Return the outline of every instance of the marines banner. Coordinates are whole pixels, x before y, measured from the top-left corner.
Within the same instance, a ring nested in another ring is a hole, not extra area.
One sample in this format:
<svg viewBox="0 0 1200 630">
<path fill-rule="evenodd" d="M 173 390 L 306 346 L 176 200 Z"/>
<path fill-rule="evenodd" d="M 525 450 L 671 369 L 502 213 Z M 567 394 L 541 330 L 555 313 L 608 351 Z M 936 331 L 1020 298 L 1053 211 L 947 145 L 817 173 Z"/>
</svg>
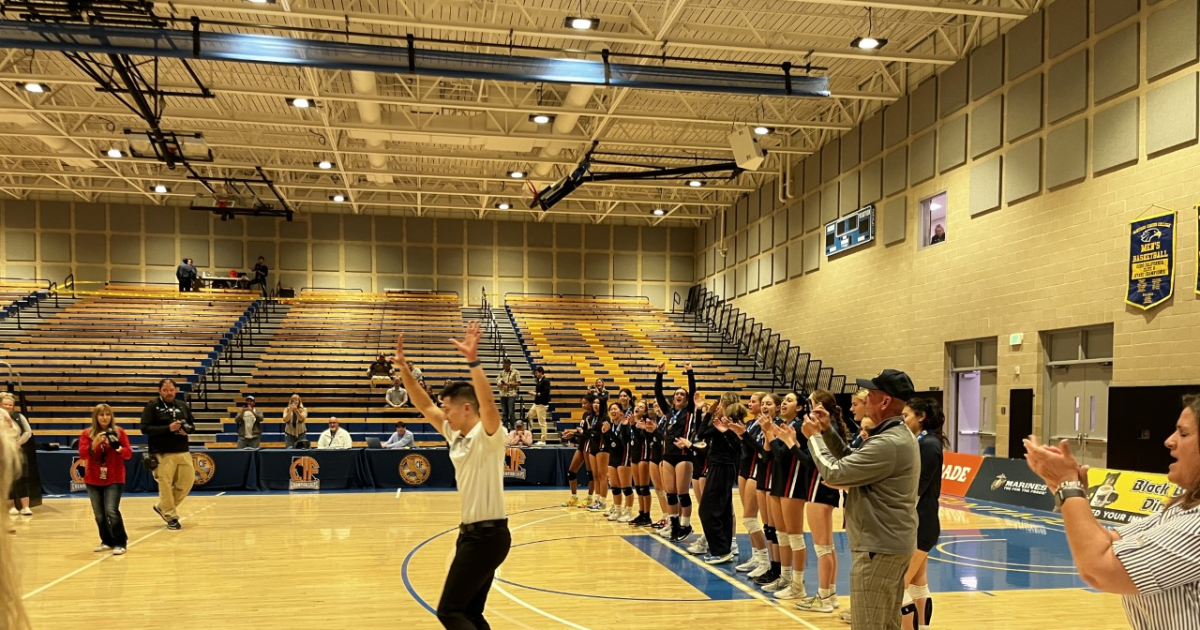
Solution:
<svg viewBox="0 0 1200 630">
<path fill-rule="evenodd" d="M 1176 212 L 1146 218 L 1140 218 L 1130 222 L 1130 255 L 1126 303 L 1147 311 L 1161 304 L 1171 297 L 1173 291 L 1174 261 L 1174 247 Z"/>
<path fill-rule="evenodd" d="M 1162 510 L 1166 503 L 1185 491 L 1167 480 L 1166 475 L 1095 468 L 1089 468 L 1088 473 L 1088 498 L 1094 515 L 1101 520 L 1118 523 L 1127 523 Z"/>
</svg>

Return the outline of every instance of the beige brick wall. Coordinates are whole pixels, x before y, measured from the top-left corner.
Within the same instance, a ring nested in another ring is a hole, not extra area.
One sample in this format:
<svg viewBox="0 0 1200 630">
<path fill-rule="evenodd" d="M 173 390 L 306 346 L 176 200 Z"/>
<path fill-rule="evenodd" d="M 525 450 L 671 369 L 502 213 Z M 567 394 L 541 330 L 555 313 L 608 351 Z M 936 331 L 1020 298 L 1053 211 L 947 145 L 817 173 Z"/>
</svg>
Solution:
<svg viewBox="0 0 1200 630">
<path fill-rule="evenodd" d="M 1193 145 L 1148 160 L 1146 153 L 1146 91 L 1196 71 L 1194 64 L 1147 85 L 1144 71 L 1136 93 L 1141 100 L 1140 155 L 1137 164 L 1097 177 L 1090 175 L 1077 185 L 1042 194 L 973 218 L 968 211 L 971 167 L 978 159 L 900 193 L 908 197 L 906 240 L 886 247 L 877 234 L 875 243 L 830 260 L 821 255 L 821 268 L 736 297 L 734 304 L 849 378 L 873 375 L 887 366 L 910 373 L 918 389 L 949 388 L 946 343 L 981 338 L 998 338 L 997 454 L 1007 455 L 1008 415 L 1000 413 L 1014 387 L 1035 389 L 1035 432 L 1040 435 L 1045 371 L 1039 332 L 1111 323 L 1115 326 L 1113 386 L 1200 383 L 1200 302 L 1196 294 L 1197 220 L 1193 205 L 1200 202 L 1200 147 Z M 1152 203 L 1179 211 L 1174 298 L 1148 313 L 1125 306 L 1129 222 L 1148 210 Z M 926 249 L 918 249 L 918 201 L 942 191 L 948 192 L 948 242 Z M 1104 109 L 1108 103 L 1042 128 L 1034 137 L 1044 138 L 1052 130 Z M 720 292 L 722 273 L 733 273 L 733 264 L 705 276 L 706 285 Z M 1009 348 L 1008 334 L 1025 333 L 1025 345 Z M 790 244 L 804 238 L 800 229 L 789 229 Z M 1145 24 L 1150 8 L 1135 18 Z M 1082 47 L 1094 47 L 1095 36 Z"/>
</svg>

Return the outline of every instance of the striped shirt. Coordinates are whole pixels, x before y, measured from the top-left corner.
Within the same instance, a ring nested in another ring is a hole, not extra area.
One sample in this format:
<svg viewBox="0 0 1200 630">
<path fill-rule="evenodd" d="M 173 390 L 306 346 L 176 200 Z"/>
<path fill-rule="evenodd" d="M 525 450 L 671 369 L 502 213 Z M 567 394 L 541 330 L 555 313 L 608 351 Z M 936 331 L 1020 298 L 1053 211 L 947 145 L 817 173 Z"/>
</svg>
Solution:
<svg viewBox="0 0 1200 630">
<path fill-rule="evenodd" d="M 1182 630 L 1196 628 L 1200 615 L 1200 505 L 1187 510 L 1176 504 L 1162 512 L 1116 529 L 1122 539 L 1113 543 L 1113 550 L 1139 591 L 1137 595 L 1123 596 L 1123 606 L 1133 630 Z"/>
</svg>

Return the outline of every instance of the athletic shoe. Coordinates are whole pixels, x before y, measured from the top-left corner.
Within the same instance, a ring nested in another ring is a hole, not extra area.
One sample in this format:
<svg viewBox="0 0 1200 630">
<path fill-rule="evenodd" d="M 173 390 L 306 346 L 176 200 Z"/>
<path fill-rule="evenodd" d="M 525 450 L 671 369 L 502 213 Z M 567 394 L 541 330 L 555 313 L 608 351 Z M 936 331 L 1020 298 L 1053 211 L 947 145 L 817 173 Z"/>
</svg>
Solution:
<svg viewBox="0 0 1200 630">
<path fill-rule="evenodd" d="M 673 539 L 674 533 L 676 529 L 668 524 L 664 524 L 656 533 L 661 537 L 665 539 Z"/>
<path fill-rule="evenodd" d="M 757 554 L 753 554 L 747 561 L 735 566 L 735 571 L 743 573 L 749 572 L 759 567 L 759 559 Z"/>
<path fill-rule="evenodd" d="M 21 510 L 20 514 L 23 516 L 32 516 L 33 514 L 32 510 L 27 507 L 22 510 Z"/>
<path fill-rule="evenodd" d="M 93 550 L 95 553 L 99 553 L 110 550 L 113 548 L 105 544 L 102 543 Z"/>
<path fill-rule="evenodd" d="M 126 552 L 126 548 L 118 546 L 113 549 L 113 555 L 116 556 L 124 555 Z"/>
<path fill-rule="evenodd" d="M 681 526 L 676 534 L 672 535 L 669 539 L 673 542 L 681 542 L 687 539 L 693 532 L 693 528 L 690 526 Z"/>
<path fill-rule="evenodd" d="M 589 505 L 585 509 L 592 512 L 597 512 L 601 511 L 605 509 L 602 503 L 598 501 L 594 501 Z"/>
<path fill-rule="evenodd" d="M 723 556 L 706 555 L 703 559 L 704 563 L 710 565 L 718 565 L 734 561 L 734 555 L 731 553 Z"/>
<path fill-rule="evenodd" d="M 774 598 L 782 600 L 789 600 L 806 598 L 807 594 L 803 584 L 797 584 L 793 582 L 778 590 L 774 594 Z"/>
<path fill-rule="evenodd" d="M 622 523 L 632 523 L 636 517 L 634 515 L 631 509 L 627 509 L 622 512 L 622 514 L 618 517 L 617 522 Z"/>
<path fill-rule="evenodd" d="M 735 556 L 735 559 L 739 554 L 739 550 L 736 538 L 731 541 L 731 545 L 730 549 L 731 553 Z"/>
<path fill-rule="evenodd" d="M 649 515 L 650 514 L 642 514 L 629 523 L 631 526 L 642 527 L 653 527 L 654 523 Z"/>
<path fill-rule="evenodd" d="M 747 577 L 757 583 L 759 578 L 761 578 L 769 573 L 771 568 L 770 563 L 766 555 L 759 558 L 759 563 L 756 568 L 752 569 L 748 574 Z"/>
<path fill-rule="evenodd" d="M 699 539 L 687 547 L 687 552 L 694 555 L 699 555 L 701 554 L 708 555 L 709 549 L 705 536 L 701 536 Z"/>
<path fill-rule="evenodd" d="M 848 610 L 843 612 L 840 616 L 840 620 L 847 624 L 851 624 L 851 612 L 852 611 Z"/>
<path fill-rule="evenodd" d="M 652 528 L 656 530 L 661 530 L 667 527 L 668 522 L 665 518 L 660 520 L 649 525 Z"/>
<path fill-rule="evenodd" d="M 754 579 L 754 581 L 757 585 L 764 586 L 772 584 L 780 580 L 780 573 L 773 570 L 768 566 L 768 570 Z"/>
<path fill-rule="evenodd" d="M 805 598 L 796 603 L 796 608 L 802 611 L 810 612 L 831 613 L 840 606 L 836 593 L 827 598 L 823 598 L 816 596 Z"/>
<path fill-rule="evenodd" d="M 569 499 L 560 504 L 560 507 L 568 508 L 577 507 L 579 500 L 577 495 L 571 495 Z"/>
<path fill-rule="evenodd" d="M 182 529 L 181 524 L 178 519 L 172 519 L 167 523 L 167 528 L 171 530 L 178 530 Z"/>
<path fill-rule="evenodd" d="M 152 506 L 152 508 L 163 520 L 169 524 L 171 519 L 168 519 L 157 505 Z"/>
<path fill-rule="evenodd" d="M 9 513 L 11 515 L 19 515 L 20 513 L 18 509 L 14 507 L 10 508 Z"/>
<path fill-rule="evenodd" d="M 762 585 L 761 590 L 768 593 L 774 593 L 781 591 L 790 586 L 791 581 L 780 575 L 776 580 L 768 584 Z"/>
</svg>

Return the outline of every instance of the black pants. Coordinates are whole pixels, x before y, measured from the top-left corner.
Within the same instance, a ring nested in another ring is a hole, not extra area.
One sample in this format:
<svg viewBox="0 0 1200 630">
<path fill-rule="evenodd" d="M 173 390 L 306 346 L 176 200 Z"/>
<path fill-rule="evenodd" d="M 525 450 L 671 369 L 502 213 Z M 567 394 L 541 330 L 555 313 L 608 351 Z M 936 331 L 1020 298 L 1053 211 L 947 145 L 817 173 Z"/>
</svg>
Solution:
<svg viewBox="0 0 1200 630">
<path fill-rule="evenodd" d="M 442 595 L 437 608 L 437 616 L 443 627 L 449 630 L 490 630 L 490 626 L 484 618 L 483 614 L 495 571 L 507 557 L 511 544 L 511 535 L 507 526 L 478 528 L 468 533 L 460 533 L 457 540 L 455 556 L 446 579 Z"/>
<path fill-rule="evenodd" d="M 735 519 L 733 500 L 733 493 L 737 480 L 737 467 L 733 464 L 717 464 L 710 462 L 700 506 L 699 515 L 710 554 L 714 556 L 723 556 L 730 553 Z"/>
<path fill-rule="evenodd" d="M 266 296 L 267 292 L 266 285 L 266 278 L 257 278 L 256 278 L 247 283 L 245 288 L 249 289 L 256 285 L 258 285 L 262 291 L 262 295 Z"/>
<path fill-rule="evenodd" d="M 105 486 L 86 485 L 95 519 L 99 532 L 101 542 L 110 547 L 126 547 L 128 539 L 119 507 L 124 487 L 124 483 L 116 483 Z"/>
<path fill-rule="evenodd" d="M 178 277 L 179 289 L 180 292 L 188 292 L 192 290 L 192 278 L 186 278 Z"/>
</svg>

